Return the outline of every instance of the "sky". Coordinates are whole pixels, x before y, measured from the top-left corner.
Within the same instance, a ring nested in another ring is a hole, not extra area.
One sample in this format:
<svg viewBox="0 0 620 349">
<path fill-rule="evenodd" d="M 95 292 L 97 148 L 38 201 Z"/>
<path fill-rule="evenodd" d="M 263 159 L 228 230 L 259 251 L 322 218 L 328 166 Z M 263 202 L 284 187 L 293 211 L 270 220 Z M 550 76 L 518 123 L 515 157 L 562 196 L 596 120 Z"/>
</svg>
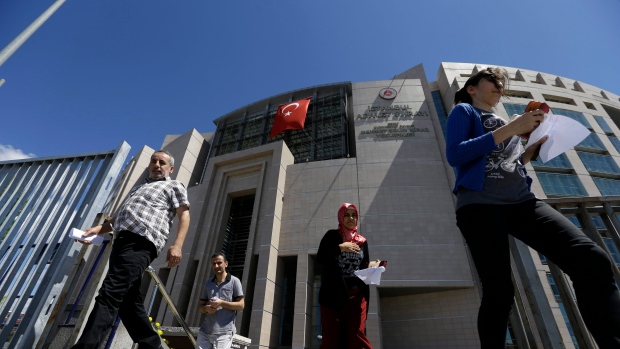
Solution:
<svg viewBox="0 0 620 349">
<path fill-rule="evenodd" d="M 71 155 L 116 149 L 123 140 L 132 145 L 131 156 L 145 145 L 158 150 L 167 134 L 183 134 L 194 128 L 201 132 L 215 132 L 213 120 L 241 107 L 271 96 L 306 87 L 347 81 L 356 82 L 385 80 L 422 63 L 429 81 L 435 81 L 440 62 L 460 62 L 499 65 L 539 71 L 580 81 L 620 95 L 620 0 L 523 0 L 519 1 L 445 0 L 422 1 L 406 0 L 315 0 L 311 1 L 283 0 L 67 0 L 56 13 L 14 54 L 0 68 L 0 79 L 7 80 L 0 88 L 0 161 L 22 158 Z M 5 47 L 56 0 L 0 0 L 0 49 Z"/>
</svg>

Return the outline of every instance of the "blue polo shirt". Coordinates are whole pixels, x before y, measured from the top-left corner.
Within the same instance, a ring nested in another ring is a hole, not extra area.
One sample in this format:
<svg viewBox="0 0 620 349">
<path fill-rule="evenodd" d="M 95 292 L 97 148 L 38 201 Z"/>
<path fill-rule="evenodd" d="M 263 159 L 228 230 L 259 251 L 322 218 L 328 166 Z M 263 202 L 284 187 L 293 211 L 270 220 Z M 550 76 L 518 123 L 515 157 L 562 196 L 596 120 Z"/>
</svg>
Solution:
<svg viewBox="0 0 620 349">
<path fill-rule="evenodd" d="M 200 299 L 209 302 L 211 298 L 216 297 L 227 302 L 231 302 L 240 297 L 244 297 L 240 280 L 236 277 L 228 273 L 226 279 L 218 286 L 216 277 L 209 279 L 202 291 Z M 236 333 L 235 321 L 236 315 L 236 311 L 230 310 L 225 308 L 217 309 L 216 314 L 206 314 L 206 318 L 200 328 L 200 331 L 206 334 L 225 334 L 229 332 Z"/>
</svg>

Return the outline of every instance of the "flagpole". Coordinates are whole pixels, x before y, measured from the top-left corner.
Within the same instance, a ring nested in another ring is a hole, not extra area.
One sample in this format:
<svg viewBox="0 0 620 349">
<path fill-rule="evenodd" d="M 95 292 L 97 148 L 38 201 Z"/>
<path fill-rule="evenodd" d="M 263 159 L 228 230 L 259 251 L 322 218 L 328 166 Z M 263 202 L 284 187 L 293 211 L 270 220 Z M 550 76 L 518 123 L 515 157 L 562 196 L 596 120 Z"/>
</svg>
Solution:
<svg viewBox="0 0 620 349">
<path fill-rule="evenodd" d="M 16 51 L 20 48 L 27 39 L 48 19 L 66 0 L 58 0 L 53 4 L 24 30 L 4 48 L 0 52 L 0 66 L 2 66 L 7 59 Z M 2 83 L 4 83 L 4 79 L 2 79 Z"/>
<path fill-rule="evenodd" d="M 66 0 L 58 0 L 53 4 L 13 40 L 0 52 L 0 66 L 18 49 L 19 49 L 24 42 L 52 15 Z"/>
</svg>

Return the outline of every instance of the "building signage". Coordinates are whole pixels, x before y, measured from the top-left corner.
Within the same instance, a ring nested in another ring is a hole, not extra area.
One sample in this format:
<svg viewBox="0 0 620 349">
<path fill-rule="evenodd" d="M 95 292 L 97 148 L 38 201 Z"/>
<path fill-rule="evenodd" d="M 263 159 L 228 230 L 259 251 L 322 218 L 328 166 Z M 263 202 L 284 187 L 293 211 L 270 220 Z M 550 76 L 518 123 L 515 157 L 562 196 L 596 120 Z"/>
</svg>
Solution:
<svg viewBox="0 0 620 349">
<path fill-rule="evenodd" d="M 379 95 L 382 98 L 387 100 L 391 100 L 395 98 L 397 96 L 397 92 L 395 89 L 391 88 L 387 87 L 389 88 L 384 88 L 380 90 Z"/>
<path fill-rule="evenodd" d="M 426 111 L 419 111 L 413 112 L 409 105 L 392 105 L 390 106 L 368 106 L 367 110 L 363 114 L 359 114 L 356 116 L 356 120 L 373 119 L 382 119 L 388 118 L 397 119 L 403 117 L 425 116 L 429 116 L 429 113 Z"/>
<path fill-rule="evenodd" d="M 392 122 L 387 124 L 387 126 L 376 126 L 371 130 L 365 130 L 360 133 L 363 135 L 373 135 L 377 138 L 393 138 L 414 137 L 416 132 L 430 132 L 428 128 L 420 128 L 416 127 L 412 124 L 399 125 L 399 122 Z"/>
</svg>

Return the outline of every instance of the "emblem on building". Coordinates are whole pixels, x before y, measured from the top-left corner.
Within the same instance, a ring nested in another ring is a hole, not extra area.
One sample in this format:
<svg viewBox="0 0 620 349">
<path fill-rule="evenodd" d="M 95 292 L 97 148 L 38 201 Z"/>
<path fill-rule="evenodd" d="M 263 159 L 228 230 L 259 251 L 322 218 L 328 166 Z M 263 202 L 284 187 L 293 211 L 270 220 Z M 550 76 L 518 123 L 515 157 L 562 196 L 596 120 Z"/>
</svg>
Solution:
<svg viewBox="0 0 620 349">
<path fill-rule="evenodd" d="M 387 87 L 389 88 L 384 88 L 380 90 L 379 95 L 382 98 L 387 100 L 391 100 L 395 98 L 397 94 L 397 92 L 395 89 L 391 88 Z"/>
</svg>

